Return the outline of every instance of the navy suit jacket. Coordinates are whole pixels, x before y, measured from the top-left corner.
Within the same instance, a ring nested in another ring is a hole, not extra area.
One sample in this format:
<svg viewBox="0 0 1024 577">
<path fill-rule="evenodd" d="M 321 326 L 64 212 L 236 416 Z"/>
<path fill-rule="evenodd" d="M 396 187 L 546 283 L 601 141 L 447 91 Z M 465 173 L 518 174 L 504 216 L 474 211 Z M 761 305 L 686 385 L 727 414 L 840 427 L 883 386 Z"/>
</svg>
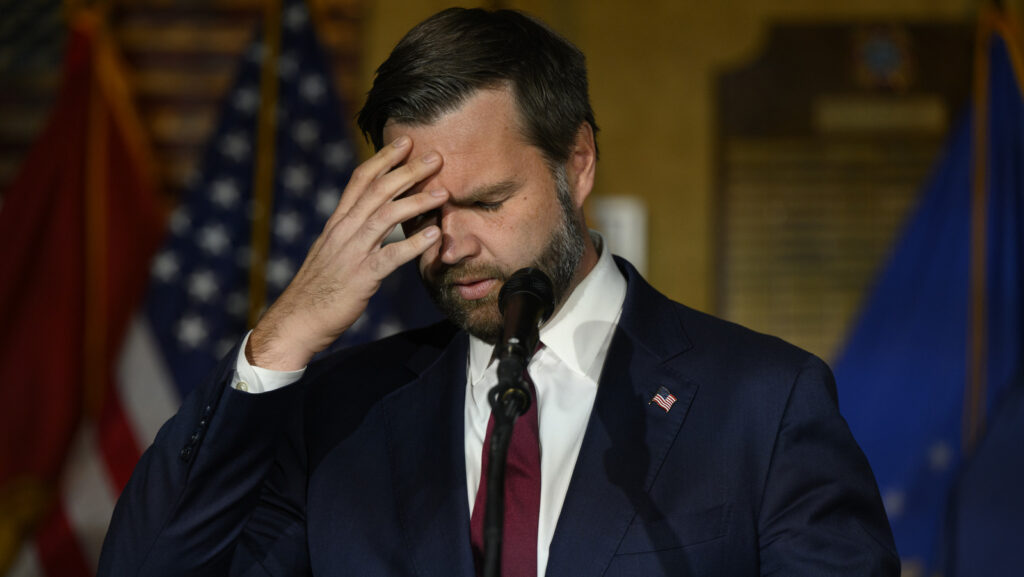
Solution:
<svg viewBox="0 0 1024 577">
<path fill-rule="evenodd" d="M 650 287 L 627 262 L 618 261 L 629 282 L 624 310 L 610 347 L 586 433 L 550 548 L 547 576 L 898 575 L 899 563 L 872 472 L 838 411 L 833 377 L 823 361 L 777 339 L 761 335 L 674 303 Z M 463 433 L 468 336 L 444 323 L 336 354 L 312 365 L 298 384 L 255 396 L 229 388 L 235 352 L 229 355 L 209 381 L 188 398 L 140 461 L 116 508 L 100 562 L 100 575 L 245 575 L 472 576 Z M 661 386 L 679 399 L 668 412 L 649 401 Z"/>
</svg>

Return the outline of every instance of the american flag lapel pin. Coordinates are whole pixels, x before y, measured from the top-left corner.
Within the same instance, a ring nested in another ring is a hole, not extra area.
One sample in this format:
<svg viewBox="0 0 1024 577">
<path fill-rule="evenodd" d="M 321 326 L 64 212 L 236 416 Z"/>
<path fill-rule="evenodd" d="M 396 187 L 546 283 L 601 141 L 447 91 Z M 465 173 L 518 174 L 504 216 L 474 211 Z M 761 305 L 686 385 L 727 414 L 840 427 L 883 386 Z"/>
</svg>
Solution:
<svg viewBox="0 0 1024 577">
<path fill-rule="evenodd" d="M 661 386 L 650 400 L 649 404 L 655 403 L 662 408 L 667 414 L 677 399 L 666 387 Z"/>
</svg>

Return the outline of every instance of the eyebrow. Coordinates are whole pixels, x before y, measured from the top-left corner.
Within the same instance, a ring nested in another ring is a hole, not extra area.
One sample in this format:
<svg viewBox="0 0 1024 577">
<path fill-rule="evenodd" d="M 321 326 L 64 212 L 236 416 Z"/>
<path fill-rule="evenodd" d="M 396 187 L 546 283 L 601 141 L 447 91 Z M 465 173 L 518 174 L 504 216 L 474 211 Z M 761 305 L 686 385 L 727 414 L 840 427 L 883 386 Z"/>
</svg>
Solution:
<svg viewBox="0 0 1024 577">
<path fill-rule="evenodd" d="M 510 179 L 495 183 L 483 185 L 470 190 L 465 196 L 457 199 L 452 199 L 456 204 L 467 205 L 482 201 L 492 201 L 510 194 L 522 186 L 522 181 L 517 179 Z"/>
</svg>

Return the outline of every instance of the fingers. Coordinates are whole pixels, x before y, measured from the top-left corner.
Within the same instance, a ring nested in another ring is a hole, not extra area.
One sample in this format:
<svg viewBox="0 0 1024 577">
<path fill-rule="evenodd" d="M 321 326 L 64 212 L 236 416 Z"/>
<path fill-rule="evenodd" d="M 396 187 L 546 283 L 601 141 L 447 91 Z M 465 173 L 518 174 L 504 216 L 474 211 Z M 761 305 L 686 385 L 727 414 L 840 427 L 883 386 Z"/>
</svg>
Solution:
<svg viewBox="0 0 1024 577">
<path fill-rule="evenodd" d="M 425 214 L 442 206 L 447 201 L 449 194 L 445 189 L 434 189 L 428 192 L 422 192 L 386 203 L 367 219 L 363 227 L 363 233 L 356 236 L 363 249 L 369 249 L 379 245 L 394 228 L 398 225 Z"/>
<path fill-rule="evenodd" d="M 430 225 L 402 241 L 392 243 L 382 247 L 371 256 L 369 262 L 370 268 L 382 279 L 404 264 L 419 256 L 441 239 L 440 228 L 435 225 Z"/>
<path fill-rule="evenodd" d="M 355 216 L 363 218 L 373 212 L 382 204 L 399 195 L 437 171 L 441 166 L 440 156 L 433 152 L 429 153 L 402 166 L 394 168 L 407 159 L 412 148 L 410 137 L 402 136 L 381 150 L 368 160 L 355 169 L 336 209 L 330 220 L 338 220 L 352 212 L 354 207 L 360 207 Z"/>
<path fill-rule="evenodd" d="M 415 159 L 381 176 L 370 185 L 366 191 L 357 198 L 355 203 L 348 214 L 357 219 L 367 219 L 390 201 L 401 195 L 438 171 L 442 164 L 441 156 L 435 152 L 431 152 L 423 156 Z"/>
<path fill-rule="evenodd" d="M 365 187 L 378 178 L 389 171 L 409 155 L 411 140 L 408 136 L 401 136 L 383 148 L 355 169 L 349 183 L 362 187 Z"/>
</svg>

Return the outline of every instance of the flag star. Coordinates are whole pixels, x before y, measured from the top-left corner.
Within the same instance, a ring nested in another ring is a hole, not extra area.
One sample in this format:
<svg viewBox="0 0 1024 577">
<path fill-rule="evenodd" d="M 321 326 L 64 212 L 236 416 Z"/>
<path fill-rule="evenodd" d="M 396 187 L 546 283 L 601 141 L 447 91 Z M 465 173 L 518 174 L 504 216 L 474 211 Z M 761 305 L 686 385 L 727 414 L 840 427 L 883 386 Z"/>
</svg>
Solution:
<svg viewBox="0 0 1024 577">
<path fill-rule="evenodd" d="M 283 212 L 277 215 L 274 227 L 275 235 L 282 240 L 289 243 L 294 242 L 303 231 L 303 223 L 299 214 L 293 211 L 288 212 Z"/>
<path fill-rule="evenodd" d="M 173 233 L 178 236 L 182 236 L 189 231 L 191 224 L 191 217 L 185 209 L 179 206 L 173 213 L 170 219 L 170 227 Z"/>
<path fill-rule="evenodd" d="M 293 31 L 299 30 L 308 20 L 308 14 L 304 4 L 295 4 L 288 8 L 284 15 L 284 23 L 286 27 Z"/>
<path fill-rule="evenodd" d="M 901 516 L 905 507 L 905 495 L 903 491 L 891 488 L 882 493 L 883 501 L 886 511 L 890 518 L 896 518 Z"/>
<path fill-rule="evenodd" d="M 939 472 L 947 470 L 953 458 L 953 452 L 949 445 L 944 441 L 940 441 L 929 447 L 928 456 L 930 466 L 933 471 Z"/>
<path fill-rule="evenodd" d="M 291 279 L 294 274 L 293 267 L 289 259 L 282 257 L 271 258 L 267 265 L 266 274 L 267 281 L 270 286 L 276 289 L 283 289 Z"/>
<path fill-rule="evenodd" d="M 316 210 L 318 214 L 324 217 L 330 216 L 337 207 L 340 200 L 341 194 L 340 190 L 336 187 L 322 188 L 318 191 L 316 201 Z"/>
<path fill-rule="evenodd" d="M 313 103 L 317 103 L 322 100 L 326 93 L 326 84 L 324 80 L 321 76 L 314 74 L 309 74 L 304 77 L 300 83 L 299 88 L 299 92 L 306 101 Z"/>
<path fill-rule="evenodd" d="M 248 158 L 251 148 L 249 141 L 244 133 L 236 132 L 227 135 L 223 137 L 219 145 L 219 149 L 221 153 L 237 162 L 241 162 Z"/>
<path fill-rule="evenodd" d="M 155 257 L 152 266 L 152 275 L 157 279 L 164 282 L 168 282 L 174 279 L 180 271 L 180 265 L 177 255 L 170 251 L 163 251 Z"/>
<path fill-rule="evenodd" d="M 230 239 L 223 225 L 219 224 L 204 226 L 199 232 L 197 244 L 207 253 L 213 255 L 221 255 L 230 246 Z"/>
<path fill-rule="evenodd" d="M 296 123 L 292 129 L 292 138 L 304 148 L 308 148 L 316 143 L 319 138 L 319 131 L 317 123 L 311 120 L 303 120 Z"/>
<path fill-rule="evenodd" d="M 211 198 L 214 203 L 226 209 L 234 207 L 238 203 L 240 196 L 240 192 L 238 187 L 234 180 L 229 178 L 215 180 L 211 185 Z"/>
<path fill-rule="evenodd" d="M 180 343 L 188 348 L 194 349 L 200 347 L 206 340 L 208 336 L 208 330 L 205 323 L 200 317 L 193 315 L 188 315 L 181 320 L 178 325 L 177 336 Z"/>
<path fill-rule="evenodd" d="M 298 62 L 295 56 L 291 54 L 282 54 L 278 59 L 278 74 L 280 78 L 288 80 L 295 77 L 299 70 Z"/>
<path fill-rule="evenodd" d="M 312 178 L 308 167 L 304 165 L 297 165 L 293 164 L 285 168 L 283 176 L 283 184 L 286 189 L 294 195 L 301 196 L 312 184 Z"/>
<path fill-rule="evenodd" d="M 344 143 L 336 142 L 325 146 L 324 161 L 330 168 L 337 170 L 342 170 L 349 164 L 353 157 L 352 149 Z"/>
<path fill-rule="evenodd" d="M 236 110 L 248 114 L 252 114 L 258 109 L 260 101 L 260 96 L 256 89 L 252 87 L 245 87 L 239 89 L 234 95 L 233 104 Z"/>
<path fill-rule="evenodd" d="M 205 270 L 195 272 L 189 277 L 188 286 L 189 295 L 193 298 L 201 302 L 208 302 L 218 293 L 219 289 L 215 276 L 211 271 Z"/>
</svg>

